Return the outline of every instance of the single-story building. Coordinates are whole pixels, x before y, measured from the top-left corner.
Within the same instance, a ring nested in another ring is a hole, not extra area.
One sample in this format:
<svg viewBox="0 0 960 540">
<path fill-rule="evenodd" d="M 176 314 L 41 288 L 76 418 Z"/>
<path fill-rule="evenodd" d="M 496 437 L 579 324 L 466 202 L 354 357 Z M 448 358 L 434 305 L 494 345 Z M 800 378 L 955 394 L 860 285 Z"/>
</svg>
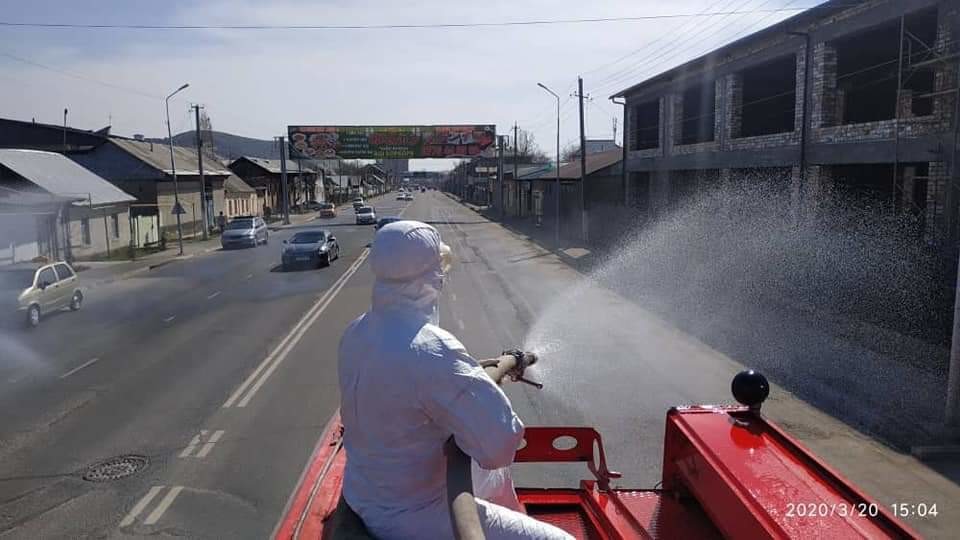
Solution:
<svg viewBox="0 0 960 540">
<path fill-rule="evenodd" d="M 0 194 L 4 207 L 0 220 L 0 262 L 16 262 L 41 257 L 70 260 L 108 255 L 115 249 L 128 247 L 130 243 L 130 206 L 135 198 L 63 155 L 47 151 L 16 149 L 0 149 Z"/>
<path fill-rule="evenodd" d="M 263 213 L 263 203 L 262 198 L 258 197 L 257 190 L 235 175 L 231 175 L 224 181 L 225 201 L 224 215 L 228 219 L 239 216 L 255 215 L 260 217 Z"/>
<path fill-rule="evenodd" d="M 282 165 L 280 159 L 270 159 L 248 156 L 243 156 L 232 161 L 228 166 L 231 171 L 256 190 L 263 206 L 270 209 L 272 214 L 277 214 L 282 211 Z M 290 209 L 311 200 L 323 200 L 322 190 L 317 190 L 318 173 L 309 164 L 287 159 L 286 165 L 288 198 Z"/>
<path fill-rule="evenodd" d="M 131 210 L 136 246 L 142 246 L 158 242 L 164 234 L 170 239 L 176 236 L 176 217 L 173 212 L 175 196 L 169 146 L 142 140 L 111 136 L 104 143 L 86 152 L 71 153 L 69 157 L 137 198 Z M 201 196 L 198 155 L 194 148 L 173 146 L 173 159 L 177 181 L 177 197 L 184 212 L 181 216 L 182 230 L 185 237 L 202 234 L 203 203 Z M 204 153 L 203 158 L 203 169 L 206 186 L 208 227 L 212 227 L 217 213 L 225 209 L 224 181 L 232 174 L 215 157 Z"/>
</svg>

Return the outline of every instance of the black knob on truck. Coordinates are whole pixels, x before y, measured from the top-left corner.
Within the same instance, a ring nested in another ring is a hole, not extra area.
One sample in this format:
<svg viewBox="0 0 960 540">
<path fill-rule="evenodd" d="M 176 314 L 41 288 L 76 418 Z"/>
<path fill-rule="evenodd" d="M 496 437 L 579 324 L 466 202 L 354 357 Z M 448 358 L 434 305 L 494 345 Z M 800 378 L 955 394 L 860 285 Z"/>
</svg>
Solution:
<svg viewBox="0 0 960 540">
<path fill-rule="evenodd" d="M 731 390 L 734 397 L 738 402 L 749 407 L 755 411 L 759 411 L 761 404 L 769 396 L 769 384 L 765 376 L 758 372 L 753 370 L 744 370 L 737 374 L 733 379 L 731 386 Z"/>
</svg>

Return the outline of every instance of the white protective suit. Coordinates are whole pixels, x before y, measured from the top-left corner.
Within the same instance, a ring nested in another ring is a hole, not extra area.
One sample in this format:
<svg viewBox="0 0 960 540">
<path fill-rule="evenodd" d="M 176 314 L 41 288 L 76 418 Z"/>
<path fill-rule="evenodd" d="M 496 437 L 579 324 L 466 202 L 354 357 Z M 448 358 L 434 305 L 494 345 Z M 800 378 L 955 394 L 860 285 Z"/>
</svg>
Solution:
<svg viewBox="0 0 960 540">
<path fill-rule="evenodd" d="M 376 537 L 386 539 L 441 539 L 453 536 L 446 500 L 446 465 L 443 444 L 453 434 L 459 447 L 481 467 L 490 470 L 508 467 L 522 438 L 523 426 L 504 394 L 453 335 L 436 326 L 438 302 L 443 280 L 442 253 L 446 248 L 434 227 L 414 220 L 388 224 L 377 232 L 370 252 L 370 264 L 375 276 L 371 309 L 347 327 L 339 346 L 339 380 L 344 441 L 347 458 L 342 496 Z M 475 492 L 484 533 L 489 540 L 513 538 L 572 538 L 563 531 L 508 508 L 482 500 L 482 493 Z M 505 503 L 518 508 L 511 483 Z"/>
</svg>

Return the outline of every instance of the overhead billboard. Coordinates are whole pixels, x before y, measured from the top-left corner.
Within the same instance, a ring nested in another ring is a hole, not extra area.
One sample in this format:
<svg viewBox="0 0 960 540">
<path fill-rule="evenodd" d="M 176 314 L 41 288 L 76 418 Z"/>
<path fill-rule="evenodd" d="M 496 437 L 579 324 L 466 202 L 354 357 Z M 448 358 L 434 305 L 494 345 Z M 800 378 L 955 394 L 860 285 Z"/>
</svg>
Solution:
<svg viewBox="0 0 960 540">
<path fill-rule="evenodd" d="M 288 132 L 291 155 L 317 159 L 406 159 L 429 158 L 464 158 L 480 155 L 493 146 L 496 138 L 496 125 L 427 125 L 423 126 L 288 126 Z"/>
</svg>

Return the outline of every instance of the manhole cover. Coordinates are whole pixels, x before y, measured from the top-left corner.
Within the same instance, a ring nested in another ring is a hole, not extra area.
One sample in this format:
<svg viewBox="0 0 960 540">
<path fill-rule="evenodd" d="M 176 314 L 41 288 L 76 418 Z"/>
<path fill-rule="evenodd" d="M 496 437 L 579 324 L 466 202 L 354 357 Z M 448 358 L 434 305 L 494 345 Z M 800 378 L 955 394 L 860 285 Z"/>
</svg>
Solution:
<svg viewBox="0 0 960 540">
<path fill-rule="evenodd" d="M 144 469 L 149 465 L 149 461 L 147 457 L 136 455 L 125 455 L 108 459 L 93 465 L 87 469 L 82 478 L 85 480 L 93 482 L 103 482 L 116 480 L 130 476 Z"/>
</svg>

